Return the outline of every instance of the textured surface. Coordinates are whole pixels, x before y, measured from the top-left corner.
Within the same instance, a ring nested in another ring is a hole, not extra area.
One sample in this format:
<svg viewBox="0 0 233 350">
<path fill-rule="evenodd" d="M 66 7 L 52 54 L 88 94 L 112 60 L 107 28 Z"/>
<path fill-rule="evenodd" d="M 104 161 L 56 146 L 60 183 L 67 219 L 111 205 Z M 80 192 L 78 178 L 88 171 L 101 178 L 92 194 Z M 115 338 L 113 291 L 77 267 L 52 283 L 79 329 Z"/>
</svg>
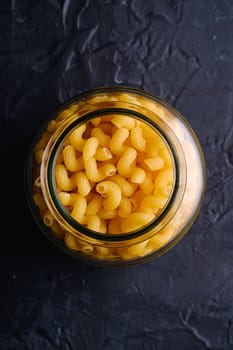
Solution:
<svg viewBox="0 0 233 350">
<path fill-rule="evenodd" d="M 65 0 L 13 0 L 0 2 L 0 131 L 2 176 L 1 189 L 2 204 L 1 229 L 0 350 L 7 350 L 116 350 L 195 350 L 200 349 L 233 350 L 233 118 L 233 2 L 229 0 L 130 0 L 113 1 Z M 63 101 L 79 92 L 98 86 L 122 84 L 143 88 L 163 98 L 178 108 L 192 125 L 202 144 L 207 164 L 207 191 L 200 215 L 186 237 L 168 253 L 157 260 L 140 266 L 112 270 L 83 265 L 58 252 L 38 230 L 26 207 L 23 186 L 23 169 L 26 153 L 34 136 L 41 124 Z"/>
</svg>

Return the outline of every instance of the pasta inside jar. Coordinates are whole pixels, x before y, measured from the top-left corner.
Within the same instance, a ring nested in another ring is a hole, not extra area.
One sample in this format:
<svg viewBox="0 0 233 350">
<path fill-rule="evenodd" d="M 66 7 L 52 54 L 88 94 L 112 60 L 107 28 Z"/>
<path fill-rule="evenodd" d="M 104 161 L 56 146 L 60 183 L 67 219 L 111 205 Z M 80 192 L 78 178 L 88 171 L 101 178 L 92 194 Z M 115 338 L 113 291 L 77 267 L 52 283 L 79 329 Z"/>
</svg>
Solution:
<svg viewBox="0 0 233 350">
<path fill-rule="evenodd" d="M 104 88 L 88 93 L 63 105 L 47 124 L 35 144 L 30 159 L 31 169 L 27 175 L 31 182 L 31 186 L 28 191 L 31 209 L 37 208 L 37 221 L 44 232 L 57 246 L 74 257 L 90 262 L 116 265 L 141 262 L 160 255 L 172 246 L 185 234 L 199 212 L 204 190 L 204 162 L 198 142 L 188 125 L 165 104 L 141 91 L 124 88 Z M 186 170 L 194 165 L 191 173 Z M 192 191 L 195 184 L 196 192 Z"/>
<path fill-rule="evenodd" d="M 165 207 L 171 195 L 174 185 L 174 160 L 166 142 L 158 132 L 144 122 L 125 115 L 110 115 L 95 118 L 74 127 L 60 146 L 56 156 L 55 169 L 54 174 L 57 194 L 60 201 L 72 218 L 90 230 L 108 234 L 119 234 L 137 230 L 146 225 L 157 217 Z"/>
</svg>

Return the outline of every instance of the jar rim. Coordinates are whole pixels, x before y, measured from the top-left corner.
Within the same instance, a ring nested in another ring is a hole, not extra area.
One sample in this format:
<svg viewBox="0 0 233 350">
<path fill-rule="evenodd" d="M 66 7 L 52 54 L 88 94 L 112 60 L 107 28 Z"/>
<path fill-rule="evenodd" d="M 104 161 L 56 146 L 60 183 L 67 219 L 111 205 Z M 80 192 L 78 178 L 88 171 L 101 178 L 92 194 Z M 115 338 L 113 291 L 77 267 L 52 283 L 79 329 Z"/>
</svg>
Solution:
<svg viewBox="0 0 233 350">
<path fill-rule="evenodd" d="M 141 237 L 147 234 L 159 224 L 161 223 L 169 211 L 177 197 L 181 175 L 179 169 L 178 160 L 172 143 L 162 128 L 153 120 L 141 113 L 125 108 L 117 108 L 112 107 L 110 108 L 103 108 L 87 113 L 75 120 L 65 128 L 53 144 L 46 168 L 46 177 L 48 180 L 48 190 L 55 208 L 61 216 L 72 228 L 88 238 L 109 242 L 119 242 L 126 241 Z M 110 113 L 127 115 L 133 118 L 136 118 L 144 122 L 154 129 L 164 141 L 170 153 L 173 165 L 173 175 L 174 177 L 173 186 L 166 204 L 157 217 L 144 226 L 134 231 L 130 231 L 122 234 L 108 234 L 90 230 L 71 217 L 71 216 L 60 202 L 56 189 L 55 178 L 54 172 L 56 159 L 60 146 L 69 132 L 76 127 L 94 117 L 106 115 Z"/>
</svg>

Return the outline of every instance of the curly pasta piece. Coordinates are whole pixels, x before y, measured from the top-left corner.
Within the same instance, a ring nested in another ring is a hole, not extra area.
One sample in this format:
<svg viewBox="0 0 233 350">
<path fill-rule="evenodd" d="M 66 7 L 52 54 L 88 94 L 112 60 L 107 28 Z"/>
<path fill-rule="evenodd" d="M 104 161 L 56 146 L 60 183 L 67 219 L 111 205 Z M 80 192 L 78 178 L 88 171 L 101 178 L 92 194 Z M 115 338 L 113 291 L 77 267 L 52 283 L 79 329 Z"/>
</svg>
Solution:
<svg viewBox="0 0 233 350">
<path fill-rule="evenodd" d="M 91 185 L 89 180 L 85 172 L 81 171 L 83 172 L 78 172 L 76 179 L 77 183 L 77 188 L 78 192 L 80 195 L 85 197 L 86 196 L 90 193 L 91 189 Z"/>
<path fill-rule="evenodd" d="M 88 203 L 87 206 L 86 210 L 86 214 L 93 215 L 93 214 L 97 214 L 102 207 L 103 201 L 104 200 L 100 195 L 96 194 L 94 194 L 94 195 Z"/>
<path fill-rule="evenodd" d="M 125 177 L 130 177 L 135 166 L 136 156 L 137 158 L 137 152 L 134 148 L 130 147 L 128 147 L 125 152 L 124 152 L 120 158 L 117 163 L 117 169 L 119 174 Z"/>
<path fill-rule="evenodd" d="M 70 177 L 69 176 L 66 167 L 62 164 L 56 164 L 55 171 L 55 176 L 58 188 L 63 191 L 71 191 L 75 189 L 77 185 L 76 182 L 76 174 L 75 174 Z"/>
<path fill-rule="evenodd" d="M 160 209 L 164 207 L 166 203 L 168 198 L 166 197 L 159 197 L 151 194 L 142 199 L 139 206 L 139 210 L 146 212 L 153 213 L 157 213 Z"/>
<path fill-rule="evenodd" d="M 96 137 L 89 137 L 85 142 L 83 147 L 83 151 L 82 156 L 83 154 L 83 159 L 86 160 L 90 159 L 90 158 L 95 156 L 96 151 L 99 145 L 99 139 Z"/>
<path fill-rule="evenodd" d="M 155 218 L 155 215 L 151 213 L 141 212 L 132 212 L 125 220 L 122 224 L 121 226 L 122 232 L 128 232 L 136 230 L 139 228 L 140 228 L 147 224 Z"/>
<path fill-rule="evenodd" d="M 131 130 L 130 134 L 130 138 L 133 145 L 137 151 L 144 152 L 146 148 L 146 143 L 145 139 L 143 135 L 143 132 L 141 128 L 142 127 L 136 126 Z"/>
<path fill-rule="evenodd" d="M 106 161 L 112 159 L 112 154 L 108 148 L 106 147 L 102 147 L 97 148 L 95 155 L 95 159 L 98 161 Z"/>
<path fill-rule="evenodd" d="M 135 126 L 135 120 L 133 118 L 126 116 L 116 115 L 115 117 L 114 115 L 111 121 L 117 128 L 126 128 L 130 130 L 134 128 Z"/>
<path fill-rule="evenodd" d="M 95 214 L 91 214 L 93 215 L 87 215 L 86 218 L 87 224 L 87 228 L 92 230 L 95 231 L 100 232 L 101 226 L 101 220 L 99 216 Z"/>
<path fill-rule="evenodd" d="M 163 168 L 165 164 L 164 160 L 160 157 L 155 157 L 153 158 L 148 158 L 144 160 L 144 162 L 151 171 L 154 171 L 159 170 Z"/>
<path fill-rule="evenodd" d="M 64 206 L 73 206 L 74 203 L 78 196 L 78 194 L 76 193 L 61 191 L 59 193 L 58 191 L 58 196 L 61 202 Z"/>
<path fill-rule="evenodd" d="M 84 163 L 86 174 L 89 180 L 93 182 L 98 182 L 102 181 L 108 176 L 113 176 L 116 172 L 116 168 L 112 163 L 106 164 L 98 168 L 97 165 L 97 163 L 95 157 L 92 157 L 84 161 Z"/>
<path fill-rule="evenodd" d="M 101 182 L 96 185 L 96 191 L 102 195 L 102 196 L 106 197 L 103 202 L 103 207 L 107 210 L 112 210 L 116 209 L 119 205 L 121 201 L 122 195 L 120 187 L 115 183 L 111 181 L 107 180 Z"/>
<path fill-rule="evenodd" d="M 77 221 L 82 224 L 84 224 L 86 219 L 85 216 L 87 204 L 86 198 L 81 196 L 82 195 L 78 195 L 73 205 L 73 208 L 71 212 L 71 216 Z"/>
<path fill-rule="evenodd" d="M 173 173 L 172 169 L 166 169 L 168 170 L 164 170 L 159 173 L 155 180 L 155 189 L 154 194 L 159 194 L 159 193 L 165 196 L 169 196 L 170 192 L 171 193 L 173 182 Z"/>
<path fill-rule="evenodd" d="M 68 248 L 72 250 L 79 250 L 79 248 L 76 240 L 75 237 L 74 238 L 71 234 L 67 233 L 66 232 L 64 239 L 64 241 Z"/>
<path fill-rule="evenodd" d="M 135 244 L 127 248 L 127 251 L 130 255 L 135 256 L 140 256 L 143 252 L 144 254 L 144 250 L 148 242 L 148 240 L 146 240 L 137 244 Z"/>
<path fill-rule="evenodd" d="M 92 137 L 96 137 L 99 141 L 99 144 L 103 147 L 108 147 L 108 145 L 110 140 L 110 136 L 104 133 L 104 132 L 100 127 L 96 127 L 91 130 L 91 135 Z"/>
<path fill-rule="evenodd" d="M 52 226 L 54 222 L 54 218 L 52 214 L 48 211 L 50 210 L 46 210 L 43 215 L 43 220 L 44 224 L 48 227 L 51 227 Z"/>
<path fill-rule="evenodd" d="M 128 197 L 132 195 L 135 191 L 137 189 L 137 185 L 133 183 L 131 183 L 124 177 L 118 174 L 116 174 L 112 176 L 108 179 L 116 183 L 120 188 L 122 192 L 122 195 Z"/>
<path fill-rule="evenodd" d="M 133 170 L 130 178 L 131 182 L 138 184 L 140 184 L 144 182 L 146 175 L 146 173 L 144 169 L 137 167 L 136 166 Z"/>
<path fill-rule="evenodd" d="M 64 163 L 67 169 L 72 172 L 76 172 L 81 170 L 84 169 L 84 165 L 83 158 L 82 156 L 77 157 L 75 149 L 72 145 L 66 145 L 63 149 L 62 153 L 63 157 Z"/>
<path fill-rule="evenodd" d="M 117 129 L 113 135 L 109 143 L 109 147 L 112 153 L 116 155 L 120 155 L 126 150 L 126 146 L 123 144 L 127 139 L 129 135 L 129 130 L 126 128 L 122 128 L 124 127 Z"/>
<path fill-rule="evenodd" d="M 74 130 L 72 132 L 69 136 L 68 138 L 70 143 L 76 150 L 81 151 L 83 150 L 84 142 L 85 144 L 85 139 L 83 139 L 83 135 L 86 130 L 86 124 L 82 124 L 82 125 L 78 127 Z"/>
<path fill-rule="evenodd" d="M 127 218 L 130 214 L 132 210 L 132 204 L 131 200 L 127 197 L 123 197 L 119 205 L 118 210 L 118 215 L 123 218 Z"/>
</svg>

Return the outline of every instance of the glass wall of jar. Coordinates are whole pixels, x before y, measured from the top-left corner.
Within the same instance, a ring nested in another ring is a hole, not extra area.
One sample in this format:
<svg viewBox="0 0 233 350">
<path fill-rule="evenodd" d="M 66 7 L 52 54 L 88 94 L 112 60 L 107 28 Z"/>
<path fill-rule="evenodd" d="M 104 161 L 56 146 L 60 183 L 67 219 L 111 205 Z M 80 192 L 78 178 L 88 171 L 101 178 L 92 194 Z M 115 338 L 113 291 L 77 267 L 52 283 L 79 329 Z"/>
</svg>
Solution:
<svg viewBox="0 0 233 350">
<path fill-rule="evenodd" d="M 140 263 L 156 258 L 170 249 L 187 233 L 199 214 L 205 191 L 205 161 L 199 141 L 186 119 L 174 108 L 165 101 L 142 90 L 128 87 L 101 87 L 81 94 L 64 103 L 56 113 L 51 117 L 38 135 L 31 149 L 26 166 L 25 185 L 29 207 L 37 223 L 46 236 L 58 247 L 68 254 L 85 262 L 106 266 L 122 266 Z"/>
</svg>

